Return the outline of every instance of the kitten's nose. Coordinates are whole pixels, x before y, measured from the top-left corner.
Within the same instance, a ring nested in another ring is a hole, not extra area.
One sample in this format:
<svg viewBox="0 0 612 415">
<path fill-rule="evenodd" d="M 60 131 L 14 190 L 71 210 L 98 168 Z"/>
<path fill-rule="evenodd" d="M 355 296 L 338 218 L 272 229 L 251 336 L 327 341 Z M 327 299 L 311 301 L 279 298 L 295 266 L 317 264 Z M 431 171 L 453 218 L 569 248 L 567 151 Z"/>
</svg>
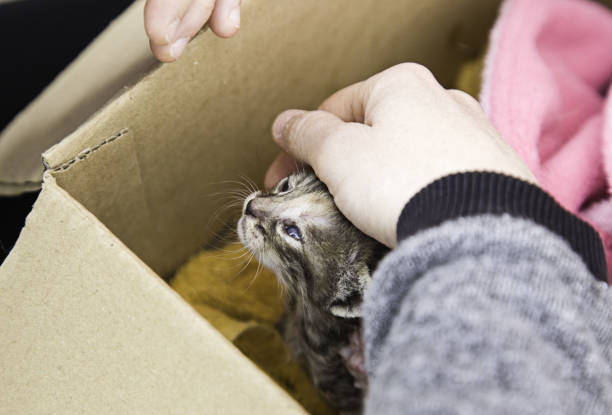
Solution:
<svg viewBox="0 0 612 415">
<path fill-rule="evenodd" d="M 253 209 L 252 205 L 253 199 L 247 203 L 245 211 L 245 214 L 251 216 L 256 217 L 255 211 Z"/>
</svg>

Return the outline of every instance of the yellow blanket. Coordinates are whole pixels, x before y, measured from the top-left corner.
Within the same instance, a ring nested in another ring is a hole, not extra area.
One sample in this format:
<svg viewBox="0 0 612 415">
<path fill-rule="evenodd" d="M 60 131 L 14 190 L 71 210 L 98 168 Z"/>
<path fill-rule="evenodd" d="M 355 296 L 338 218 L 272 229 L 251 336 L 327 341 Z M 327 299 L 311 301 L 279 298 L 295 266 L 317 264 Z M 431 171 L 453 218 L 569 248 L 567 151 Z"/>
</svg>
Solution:
<svg viewBox="0 0 612 415">
<path fill-rule="evenodd" d="M 256 276 L 258 265 L 255 259 L 241 271 L 249 255 L 237 258 L 245 252 L 240 244 L 231 244 L 222 249 L 211 251 L 204 251 L 191 258 L 185 265 L 180 268 L 169 284 L 222 334 L 290 394 L 310 413 L 323 415 L 336 413 L 321 397 L 310 381 L 307 374 L 301 365 L 292 359 L 281 338 L 276 326 L 283 312 L 283 301 L 280 288 L 273 273 L 263 267 Z"/>
</svg>

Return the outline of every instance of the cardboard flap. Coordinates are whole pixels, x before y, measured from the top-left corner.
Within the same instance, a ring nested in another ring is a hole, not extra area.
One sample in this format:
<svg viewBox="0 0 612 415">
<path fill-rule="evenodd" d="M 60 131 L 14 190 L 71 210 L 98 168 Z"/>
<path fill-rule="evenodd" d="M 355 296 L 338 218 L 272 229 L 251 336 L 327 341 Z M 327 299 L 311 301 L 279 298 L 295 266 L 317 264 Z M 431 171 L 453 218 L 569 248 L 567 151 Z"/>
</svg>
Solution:
<svg viewBox="0 0 612 415">
<path fill-rule="evenodd" d="M 243 4 L 241 31 L 232 39 L 219 39 L 209 31 L 200 34 L 190 43 L 179 61 L 161 66 L 113 101 L 63 141 L 44 154 L 45 161 L 56 176 L 59 184 L 96 216 L 134 252 L 160 275 L 167 275 L 204 244 L 216 230 L 206 225 L 218 206 L 211 202 L 215 183 L 244 176 L 260 179 L 277 150 L 269 134 L 270 123 L 278 113 L 287 108 L 316 108 L 322 100 L 334 91 L 400 62 L 415 61 L 425 64 L 447 85 L 452 81 L 461 62 L 474 56 L 484 44 L 498 5 L 497 1 L 467 0 L 452 3 L 442 0 L 361 0 L 357 8 L 352 0 L 298 1 L 250 0 Z M 128 132 L 112 142 L 107 141 L 122 131 Z"/>
<path fill-rule="evenodd" d="M 95 40 L 31 103 L 0 133 L 0 194 L 14 194 L 39 188 L 42 180 L 43 166 L 41 159 L 42 152 L 58 142 L 75 129 L 123 88 L 136 82 L 144 73 L 152 68 L 156 63 L 149 49 L 148 39 L 144 31 L 143 10 L 145 0 L 138 0 L 119 17 Z"/>
<path fill-rule="evenodd" d="M 0 362 L 0 414 L 78 413 L 169 414 L 244 414 L 246 407 L 251 414 L 302 414 L 303 410 L 206 322 L 87 211 L 58 186 L 52 177 L 47 177 L 44 186 L 17 244 L 0 269 L 0 348 L 2 355 Z"/>
</svg>

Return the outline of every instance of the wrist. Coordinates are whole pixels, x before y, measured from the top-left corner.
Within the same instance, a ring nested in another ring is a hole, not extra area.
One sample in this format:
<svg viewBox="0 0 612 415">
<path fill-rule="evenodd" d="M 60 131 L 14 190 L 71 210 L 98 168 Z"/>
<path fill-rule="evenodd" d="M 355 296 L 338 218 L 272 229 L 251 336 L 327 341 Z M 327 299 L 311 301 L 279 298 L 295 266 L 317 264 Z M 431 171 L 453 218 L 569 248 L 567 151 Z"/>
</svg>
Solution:
<svg viewBox="0 0 612 415">
<path fill-rule="evenodd" d="M 529 219 L 549 229 L 565 239 L 569 244 L 583 259 L 593 274 L 599 279 L 607 281 L 607 268 L 602 243 L 597 233 L 592 227 L 564 209 L 550 196 L 538 187 L 521 179 L 497 173 L 483 172 L 468 172 L 445 176 L 431 183 L 413 196 L 405 205 L 399 216 L 397 223 L 396 232 L 398 242 L 411 236 L 422 230 L 439 225 L 446 221 L 485 214 L 504 215 Z"/>
</svg>

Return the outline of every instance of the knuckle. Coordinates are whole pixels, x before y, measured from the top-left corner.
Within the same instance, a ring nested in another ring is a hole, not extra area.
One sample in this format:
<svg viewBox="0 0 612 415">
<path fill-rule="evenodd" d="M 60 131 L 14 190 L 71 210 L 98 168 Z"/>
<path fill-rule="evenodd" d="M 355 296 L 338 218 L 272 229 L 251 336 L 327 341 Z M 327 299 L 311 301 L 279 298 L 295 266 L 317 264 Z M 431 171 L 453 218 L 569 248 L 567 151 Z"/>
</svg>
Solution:
<svg viewBox="0 0 612 415">
<path fill-rule="evenodd" d="M 421 64 L 408 62 L 396 65 L 382 72 L 369 80 L 367 87 L 368 89 L 369 103 L 372 108 L 376 106 L 379 110 L 386 106 L 382 103 L 389 103 L 392 98 L 402 100 L 407 99 L 407 94 L 409 95 L 416 91 L 424 91 L 432 89 L 443 89 L 437 81 L 431 71 Z"/>
<path fill-rule="evenodd" d="M 313 131 L 313 129 L 317 130 L 321 130 L 325 129 L 327 114 L 323 111 L 308 111 L 303 114 L 297 115 L 290 120 L 288 127 L 288 132 L 291 137 L 297 137 Z"/>
<path fill-rule="evenodd" d="M 394 66 L 381 73 L 380 81 L 384 82 L 386 84 L 394 84 L 410 82 L 410 83 L 423 82 L 433 82 L 437 84 L 437 81 L 431 71 L 421 64 L 410 62 L 406 62 Z"/>
<path fill-rule="evenodd" d="M 289 120 L 285 126 L 285 130 L 283 135 L 289 138 L 299 137 L 304 134 L 306 128 L 308 128 L 311 123 L 312 119 L 312 112 L 308 112 L 303 114 L 295 116 Z"/>
<path fill-rule="evenodd" d="M 421 78 L 433 78 L 433 75 L 429 69 L 422 65 L 417 63 L 411 62 L 407 62 L 399 64 L 392 68 L 397 70 L 398 74 L 405 76 L 413 76 Z"/>
</svg>

